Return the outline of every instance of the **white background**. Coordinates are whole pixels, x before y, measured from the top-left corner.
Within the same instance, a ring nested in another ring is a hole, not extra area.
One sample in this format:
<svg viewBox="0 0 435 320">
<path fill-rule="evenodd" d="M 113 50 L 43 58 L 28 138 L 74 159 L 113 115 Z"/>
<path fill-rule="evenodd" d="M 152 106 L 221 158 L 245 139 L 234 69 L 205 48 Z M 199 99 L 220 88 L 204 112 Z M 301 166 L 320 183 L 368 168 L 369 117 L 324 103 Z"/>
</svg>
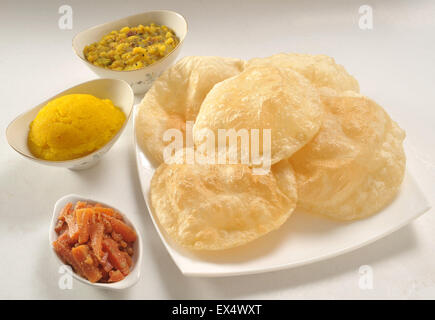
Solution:
<svg viewBox="0 0 435 320">
<path fill-rule="evenodd" d="M 118 142 L 96 167 L 82 172 L 42 166 L 21 157 L 8 146 L 4 134 L 7 124 L 19 114 L 64 89 L 96 77 L 73 53 L 70 43 L 74 34 L 91 26 L 152 9 L 170 9 L 182 13 L 188 20 L 189 32 L 181 55 L 214 55 L 248 58 L 286 51 L 329 54 L 359 80 L 362 93 L 376 99 L 407 132 L 406 146 L 408 167 L 433 205 L 435 198 L 435 1 L 324 1 L 320 2 L 264 1 L 152 1 L 1 1 L 0 5 L 0 130 L 0 298 L 75 299 L 138 299 L 263 298 L 268 299 L 347 298 L 435 298 L 435 219 L 433 209 L 410 225 L 371 245 L 334 259 L 295 269 L 266 274 L 230 278 L 210 279 L 187 278 L 181 275 L 162 245 L 147 213 L 137 177 L 131 122 Z M 144 242 L 144 260 L 141 281 L 133 288 L 120 292 L 98 290 L 75 281 L 72 290 L 60 290 L 57 283 L 60 275 L 48 243 L 48 226 L 54 202 L 67 193 L 77 193 L 112 203 L 125 211 L 140 226 Z M 63 4 L 71 4 L 74 14 L 73 30 L 59 30 L 58 25 L 58 8 Z M 365 4 L 372 5 L 374 16 L 374 29 L 363 31 L 358 28 L 359 7 Z M 361 265 L 370 265 L 374 272 L 374 290 L 361 290 L 358 286 L 359 277 L 358 270 Z"/>
</svg>

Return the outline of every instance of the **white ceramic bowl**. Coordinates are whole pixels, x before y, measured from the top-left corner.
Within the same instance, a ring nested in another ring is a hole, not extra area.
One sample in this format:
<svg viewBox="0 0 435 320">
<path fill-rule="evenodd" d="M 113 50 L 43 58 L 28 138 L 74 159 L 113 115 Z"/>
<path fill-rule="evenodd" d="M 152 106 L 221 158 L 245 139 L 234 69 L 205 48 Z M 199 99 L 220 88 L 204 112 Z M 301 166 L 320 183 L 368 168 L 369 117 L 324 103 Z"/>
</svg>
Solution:
<svg viewBox="0 0 435 320">
<path fill-rule="evenodd" d="M 49 234 L 49 245 L 60 266 L 65 264 L 58 256 L 53 247 L 52 244 L 58 237 L 54 229 L 57 222 L 57 219 L 61 211 L 68 202 L 75 204 L 78 201 L 85 201 L 93 204 L 98 203 L 116 210 L 120 212 L 123 217 L 126 224 L 133 228 L 138 236 L 133 248 L 134 252 L 132 257 L 133 263 L 133 267 L 130 272 L 123 280 L 112 283 L 93 283 L 77 274 L 73 270 L 72 274 L 74 278 L 82 282 L 91 286 L 107 289 L 124 289 L 132 286 L 137 283 L 140 277 L 140 272 L 142 260 L 142 239 L 139 231 L 123 212 L 117 208 L 100 201 L 96 201 L 79 195 L 71 194 L 59 199 L 55 204 L 50 225 Z"/>
<path fill-rule="evenodd" d="M 180 51 L 188 30 L 187 23 L 184 17 L 176 12 L 163 10 L 151 11 L 138 14 L 96 26 L 81 32 L 76 35 L 73 40 L 73 48 L 78 57 L 92 70 L 101 77 L 106 78 L 121 79 L 127 81 L 133 89 L 136 94 L 145 93 L 151 86 L 154 80 L 166 69 L 174 62 Z M 98 41 L 104 36 L 114 30 L 119 30 L 124 26 L 134 27 L 140 24 L 145 25 L 149 24 L 153 22 L 161 25 L 165 25 L 174 30 L 180 41 L 174 50 L 158 61 L 151 65 L 138 70 L 124 71 L 118 71 L 107 69 L 94 65 L 86 60 L 83 53 L 83 49 L 88 45 Z"/>
<path fill-rule="evenodd" d="M 134 102 L 134 94 L 130 86 L 124 80 L 106 79 L 97 79 L 80 84 L 64 91 L 46 100 L 30 110 L 20 115 L 10 123 L 6 130 L 6 135 L 9 145 L 22 156 L 42 164 L 78 170 L 86 169 L 96 164 L 101 157 L 110 149 L 120 136 L 129 120 Z M 41 108 L 53 99 L 69 94 L 78 94 L 76 93 L 91 94 L 99 98 L 109 99 L 118 107 L 122 109 L 126 116 L 126 120 L 123 126 L 115 136 L 105 145 L 101 148 L 83 157 L 71 160 L 63 161 L 50 161 L 37 158 L 28 150 L 27 140 L 30 124 L 36 116 Z"/>
</svg>

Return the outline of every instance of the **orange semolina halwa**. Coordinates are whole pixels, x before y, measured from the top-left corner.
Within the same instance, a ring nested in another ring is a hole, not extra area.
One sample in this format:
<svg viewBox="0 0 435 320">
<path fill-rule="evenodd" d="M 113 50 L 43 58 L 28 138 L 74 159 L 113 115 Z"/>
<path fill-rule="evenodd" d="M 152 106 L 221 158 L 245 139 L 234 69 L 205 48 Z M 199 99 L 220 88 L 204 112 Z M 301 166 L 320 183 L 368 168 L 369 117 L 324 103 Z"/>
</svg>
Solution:
<svg viewBox="0 0 435 320">
<path fill-rule="evenodd" d="M 83 51 L 86 60 L 97 66 L 119 71 L 136 70 L 150 65 L 164 57 L 174 49 L 178 44 L 179 40 L 174 31 L 162 24 L 162 26 L 152 23 L 146 26 L 140 25 L 136 27 L 125 27 L 118 31 L 113 31 L 106 35 L 98 42 L 86 46 Z"/>
<path fill-rule="evenodd" d="M 52 100 L 45 105 L 39 112 L 30 125 L 30 130 L 28 136 L 28 146 L 31 152 L 37 157 L 45 160 L 58 161 L 70 160 L 84 156 L 101 148 L 114 137 L 124 124 L 126 117 L 122 110 L 117 107 L 108 99 L 100 99 L 92 95 L 86 94 L 70 94 Z"/>
</svg>

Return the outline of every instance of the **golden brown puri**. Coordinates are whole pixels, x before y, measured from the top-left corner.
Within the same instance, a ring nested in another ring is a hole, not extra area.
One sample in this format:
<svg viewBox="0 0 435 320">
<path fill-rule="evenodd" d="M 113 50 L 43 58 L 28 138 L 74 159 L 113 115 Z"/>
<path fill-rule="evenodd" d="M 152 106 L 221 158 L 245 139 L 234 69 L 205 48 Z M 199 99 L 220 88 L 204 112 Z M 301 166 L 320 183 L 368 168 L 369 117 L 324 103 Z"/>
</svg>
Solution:
<svg viewBox="0 0 435 320">
<path fill-rule="evenodd" d="M 287 161 L 281 161 L 273 166 L 268 175 L 253 175 L 250 167 L 240 164 L 233 165 L 161 164 L 152 178 L 150 192 L 151 204 L 160 224 L 175 242 L 184 247 L 197 250 L 217 250 L 226 249 L 242 245 L 254 240 L 280 227 L 288 218 L 295 208 L 297 199 L 296 183 L 291 166 Z"/>
<path fill-rule="evenodd" d="M 405 167 L 405 156 L 402 143 L 406 135 L 383 109 L 373 101 L 354 92 L 337 93 L 329 89 L 321 89 L 321 97 L 325 107 L 325 114 L 321 129 L 314 139 L 289 159 L 294 169 L 298 184 L 298 206 L 309 212 L 323 215 L 342 220 L 350 220 L 364 218 L 377 212 L 390 203 L 398 191 L 403 179 Z"/>
<path fill-rule="evenodd" d="M 300 73 L 313 83 L 313 85 L 319 88 L 324 87 L 329 87 L 338 91 L 344 91 L 349 90 L 359 92 L 359 85 L 356 79 L 349 75 L 343 66 L 336 64 L 335 60 L 329 56 L 323 55 L 298 54 L 294 53 L 280 53 L 264 58 L 255 58 L 248 61 L 247 66 L 266 64 L 270 64 L 282 68 L 286 67 L 291 68 Z"/>
<path fill-rule="evenodd" d="M 317 133 L 321 124 L 323 108 L 317 91 L 307 79 L 292 69 L 275 67 L 270 65 L 261 65 L 247 68 L 238 75 L 223 81 L 213 87 L 204 100 L 193 129 L 194 142 L 197 147 L 205 143 L 208 137 L 206 128 L 210 130 L 218 137 L 218 130 L 223 129 L 229 130 L 233 129 L 237 131 L 241 129 L 259 129 L 262 133 L 264 129 L 271 129 L 271 164 L 287 158 L 307 143 Z M 260 157 L 266 156 L 263 140 L 259 139 L 259 149 Z"/>
<path fill-rule="evenodd" d="M 239 73 L 243 70 L 245 62 L 239 59 L 216 57 L 185 57 L 163 73 L 155 82 L 142 101 L 139 107 L 136 123 L 136 135 L 138 144 L 153 163 L 157 165 L 163 162 L 163 149 L 169 142 L 163 142 L 163 133 L 168 129 L 181 129 L 184 133 L 186 121 L 195 121 L 197 115 L 202 102 L 206 95 L 215 84 Z"/>
</svg>

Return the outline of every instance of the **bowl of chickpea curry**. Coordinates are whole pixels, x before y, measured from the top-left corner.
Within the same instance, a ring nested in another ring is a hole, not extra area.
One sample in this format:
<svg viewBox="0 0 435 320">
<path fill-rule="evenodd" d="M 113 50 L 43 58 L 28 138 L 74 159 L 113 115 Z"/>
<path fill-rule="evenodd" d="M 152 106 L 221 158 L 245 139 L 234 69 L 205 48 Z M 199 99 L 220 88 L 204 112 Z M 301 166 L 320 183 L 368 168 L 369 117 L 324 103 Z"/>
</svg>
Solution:
<svg viewBox="0 0 435 320">
<path fill-rule="evenodd" d="M 173 11 L 162 10 L 146 12 L 97 26 L 78 33 L 73 40 L 73 48 L 78 57 L 93 71 L 100 77 L 120 79 L 127 81 L 133 90 L 137 94 L 146 92 L 157 77 L 174 62 L 179 53 L 187 32 L 187 23 L 184 17 Z"/>
</svg>

